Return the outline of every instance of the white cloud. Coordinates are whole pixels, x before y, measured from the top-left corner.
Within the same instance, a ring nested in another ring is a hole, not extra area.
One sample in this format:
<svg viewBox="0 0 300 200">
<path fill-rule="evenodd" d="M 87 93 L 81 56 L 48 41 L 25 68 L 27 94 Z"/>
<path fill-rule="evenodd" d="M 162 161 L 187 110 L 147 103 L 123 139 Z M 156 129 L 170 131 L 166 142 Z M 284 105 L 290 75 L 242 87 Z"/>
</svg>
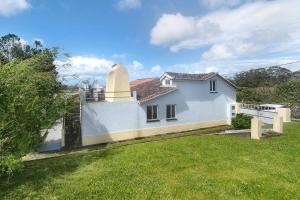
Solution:
<svg viewBox="0 0 300 200">
<path fill-rule="evenodd" d="M 112 65 L 117 62 L 105 58 L 101 58 L 93 56 L 75 56 L 62 60 L 56 60 L 55 62 L 59 74 L 66 84 L 70 84 L 79 83 L 84 80 L 99 80 L 103 84 L 105 83 L 107 74 L 111 69 Z M 133 60 L 132 62 L 125 63 L 123 64 L 128 70 L 130 80 L 147 77 L 147 76 L 151 76 L 151 72 L 149 69 L 145 69 L 143 64 L 137 60 Z"/>
<path fill-rule="evenodd" d="M 30 4 L 29 4 L 28 0 L 0 0 L 0 15 L 6 16 L 10 16 L 18 13 L 19 12 L 23 11 L 30 8 Z"/>
<path fill-rule="evenodd" d="M 61 77 L 67 80 L 71 80 L 75 78 L 71 77 L 73 76 L 77 77 L 79 80 L 90 79 L 104 79 L 104 76 L 105 78 L 107 73 L 111 68 L 111 67 L 114 63 L 113 61 L 102 58 L 92 57 L 79 56 L 69 57 L 66 61 L 62 61 L 58 60 L 54 63 L 57 65 L 58 71 Z"/>
<path fill-rule="evenodd" d="M 171 51 L 179 51 L 183 49 L 209 48 L 203 53 L 202 58 L 209 60 L 225 59 L 244 58 L 253 56 L 284 52 L 296 52 L 300 51 L 300 0 L 279 0 L 275 1 L 257 1 L 243 5 L 235 9 L 224 9 L 216 11 L 200 17 L 196 16 L 184 16 L 180 13 L 174 14 L 163 14 L 151 31 L 150 40 L 151 44 L 165 46 L 169 47 Z"/>
<path fill-rule="evenodd" d="M 224 7 L 232 7 L 240 4 L 241 2 L 241 0 L 200 0 L 201 3 L 210 8 L 214 8 L 226 6 Z"/>
<path fill-rule="evenodd" d="M 160 45 L 162 44 L 167 45 L 175 43 L 181 41 L 182 39 L 192 37 L 196 28 L 195 26 L 196 22 L 195 18 L 191 17 L 186 17 L 178 13 L 174 15 L 172 14 L 164 14 L 158 21 L 155 27 L 152 29 L 151 34 L 151 43 L 156 45 Z"/>
<path fill-rule="evenodd" d="M 156 65 L 151 68 L 151 72 L 156 74 L 161 73 L 162 69 L 160 65 Z"/>
<path fill-rule="evenodd" d="M 138 61 L 134 60 L 131 65 L 132 66 L 134 70 L 139 70 L 143 69 L 144 65 Z"/>
<path fill-rule="evenodd" d="M 221 60 L 209 61 L 203 60 L 198 62 L 192 63 L 186 63 L 173 65 L 166 68 L 167 71 L 183 72 L 188 73 L 200 73 L 217 72 L 223 75 L 232 75 L 235 73 L 255 68 L 267 67 L 279 65 L 281 64 L 294 62 L 300 60 L 300 57 L 275 57 L 277 58 L 259 59 L 254 59 L 232 60 Z M 293 71 L 300 70 L 300 63 L 291 64 L 282 66 Z"/>
<path fill-rule="evenodd" d="M 118 5 L 117 3 L 117 8 L 120 10 L 124 10 L 135 9 L 140 8 L 142 4 L 141 1 L 142 0 L 119 0 Z"/>
</svg>

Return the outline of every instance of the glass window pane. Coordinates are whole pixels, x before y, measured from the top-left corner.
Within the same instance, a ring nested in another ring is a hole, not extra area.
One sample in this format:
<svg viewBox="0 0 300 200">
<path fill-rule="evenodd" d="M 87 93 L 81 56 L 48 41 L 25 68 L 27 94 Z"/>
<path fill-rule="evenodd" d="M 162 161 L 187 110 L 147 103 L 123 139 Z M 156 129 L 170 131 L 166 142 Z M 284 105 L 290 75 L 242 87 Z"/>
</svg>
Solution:
<svg viewBox="0 0 300 200">
<path fill-rule="evenodd" d="M 152 119 L 157 119 L 157 111 L 158 107 L 155 105 L 154 107 L 153 105 L 153 110 Z"/>
<path fill-rule="evenodd" d="M 176 108 L 175 110 L 175 105 L 172 105 L 172 118 L 175 118 L 175 112 Z"/>
<path fill-rule="evenodd" d="M 170 115 L 171 112 L 171 108 L 170 105 L 167 105 L 167 118 L 170 118 L 171 117 L 171 113 Z"/>
<path fill-rule="evenodd" d="M 147 119 L 149 119 L 147 120 L 152 119 L 152 106 L 147 106 Z"/>
</svg>

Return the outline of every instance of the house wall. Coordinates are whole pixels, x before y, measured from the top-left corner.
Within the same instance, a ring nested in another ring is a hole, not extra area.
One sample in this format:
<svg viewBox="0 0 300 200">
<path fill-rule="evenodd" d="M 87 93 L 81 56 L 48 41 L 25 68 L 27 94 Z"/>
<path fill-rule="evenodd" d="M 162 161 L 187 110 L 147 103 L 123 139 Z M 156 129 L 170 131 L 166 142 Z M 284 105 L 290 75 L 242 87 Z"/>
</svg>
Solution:
<svg viewBox="0 0 300 200">
<path fill-rule="evenodd" d="M 176 84 L 178 90 L 141 104 L 135 101 L 131 102 L 96 102 L 83 104 L 82 109 L 82 141 L 83 145 L 88 145 L 106 142 L 115 141 L 166 133 L 200 128 L 214 126 L 222 125 L 230 123 L 231 114 L 230 113 L 230 105 L 235 103 L 235 90 L 220 78 L 215 76 L 217 83 L 217 93 L 209 93 L 209 81 L 187 81 L 173 80 L 173 84 Z M 146 113 L 147 105 L 159 105 L 158 117 L 159 121 L 151 122 L 147 122 Z M 167 121 L 166 117 L 166 104 L 176 104 L 176 120 Z"/>
</svg>

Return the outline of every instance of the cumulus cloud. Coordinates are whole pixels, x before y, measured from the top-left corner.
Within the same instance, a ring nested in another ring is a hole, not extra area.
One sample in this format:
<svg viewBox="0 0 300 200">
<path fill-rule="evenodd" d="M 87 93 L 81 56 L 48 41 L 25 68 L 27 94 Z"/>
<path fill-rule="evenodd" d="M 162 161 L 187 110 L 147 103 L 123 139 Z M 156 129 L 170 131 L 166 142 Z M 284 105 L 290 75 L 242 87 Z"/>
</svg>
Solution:
<svg viewBox="0 0 300 200">
<path fill-rule="evenodd" d="M 224 9 L 215 11 L 201 17 L 195 16 L 185 16 L 180 13 L 174 14 L 165 14 L 161 16 L 152 30 L 150 36 L 150 43 L 155 45 L 168 46 L 170 50 L 175 52 L 184 49 L 194 49 L 199 48 L 208 49 L 203 53 L 202 58 L 209 60 L 243 58 L 265 54 L 269 54 L 281 52 L 294 52 L 300 50 L 300 0 L 278 0 L 276 1 L 257 1 L 243 5 L 235 9 Z"/>
<path fill-rule="evenodd" d="M 30 4 L 29 4 L 28 0 L 0 0 L 0 15 L 7 16 L 9 16 L 17 14 L 19 12 L 26 10 L 30 8 Z"/>
<path fill-rule="evenodd" d="M 78 80 L 93 79 L 103 79 L 111 68 L 111 67 L 114 63 L 113 61 L 102 58 L 93 57 L 77 56 L 73 56 L 75 57 L 71 57 L 64 61 L 57 60 L 55 63 L 57 67 L 59 73 L 62 78 L 68 80 L 72 80 L 75 76 Z"/>
<path fill-rule="evenodd" d="M 194 17 L 186 17 L 179 13 L 178 13 L 174 15 L 172 14 L 164 14 L 157 22 L 154 28 L 152 29 L 151 34 L 151 43 L 157 45 L 171 45 L 180 41 L 185 38 L 189 38 L 193 36 L 194 35 L 196 20 Z"/>
<path fill-rule="evenodd" d="M 231 76 L 238 72 L 256 68 L 275 66 L 287 63 L 292 63 L 296 61 L 300 60 L 300 57 L 275 57 L 277 58 L 257 59 L 252 59 L 230 60 L 220 60 L 210 61 L 202 60 L 198 62 L 190 63 L 185 63 L 173 65 L 166 68 L 166 71 L 170 71 L 190 73 L 200 73 L 217 72 L 223 75 L 227 76 Z M 282 66 L 291 70 L 291 71 L 295 71 L 300 69 L 300 63 L 291 64 Z"/>
<path fill-rule="evenodd" d="M 117 8 L 120 10 L 127 10 L 140 8 L 142 4 L 141 1 L 142 0 L 119 0 L 118 5 L 117 3 Z"/>
<path fill-rule="evenodd" d="M 134 70 L 139 70 L 143 69 L 144 66 L 141 62 L 134 60 L 130 66 L 133 67 Z"/>
<path fill-rule="evenodd" d="M 113 60 L 91 56 L 74 56 L 68 58 L 64 60 L 56 60 L 55 62 L 60 77 L 66 84 L 70 84 L 79 83 L 84 80 L 99 80 L 103 84 L 105 83 L 107 74 L 110 71 L 113 64 L 118 63 Z M 152 76 L 150 69 L 144 68 L 144 65 L 140 62 L 136 60 L 132 60 L 134 61 L 128 62 L 123 64 L 128 70 L 130 80 Z"/>
<path fill-rule="evenodd" d="M 151 68 L 151 72 L 156 74 L 161 73 L 162 69 L 160 65 L 156 65 Z"/>
</svg>

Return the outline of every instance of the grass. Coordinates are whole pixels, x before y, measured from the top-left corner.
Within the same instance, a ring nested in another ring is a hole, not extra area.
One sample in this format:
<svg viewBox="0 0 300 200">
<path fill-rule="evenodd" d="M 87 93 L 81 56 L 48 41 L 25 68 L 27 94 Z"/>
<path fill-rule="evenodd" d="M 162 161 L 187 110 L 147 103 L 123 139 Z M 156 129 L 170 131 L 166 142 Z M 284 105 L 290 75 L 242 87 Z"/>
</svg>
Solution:
<svg viewBox="0 0 300 200">
<path fill-rule="evenodd" d="M 300 199 L 300 123 L 293 122 L 285 125 L 283 136 L 264 139 L 257 141 L 242 137 L 228 136 L 200 136 L 194 135 L 190 136 L 110 148 L 101 151 L 79 152 L 59 157 L 26 162 L 23 172 L 9 180 L 0 180 L 0 198 L 7 199 L 144 199 Z"/>
</svg>

